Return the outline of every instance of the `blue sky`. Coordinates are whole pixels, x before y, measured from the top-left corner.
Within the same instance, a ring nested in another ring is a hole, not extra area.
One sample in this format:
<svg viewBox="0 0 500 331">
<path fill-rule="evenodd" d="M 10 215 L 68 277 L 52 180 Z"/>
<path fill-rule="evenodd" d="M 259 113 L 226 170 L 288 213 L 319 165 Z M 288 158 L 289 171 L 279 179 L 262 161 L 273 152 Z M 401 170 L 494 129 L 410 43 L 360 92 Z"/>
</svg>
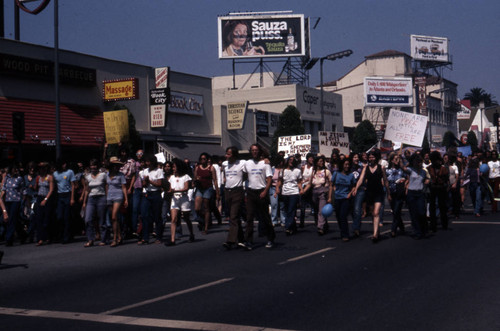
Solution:
<svg viewBox="0 0 500 331">
<path fill-rule="evenodd" d="M 352 49 L 355 53 L 348 58 L 324 63 L 324 81 L 330 81 L 339 78 L 364 60 L 364 56 L 390 49 L 410 53 L 410 34 L 449 37 L 449 47 L 453 60 L 453 68 L 444 70 L 444 77 L 459 84 L 459 97 L 474 87 L 481 87 L 500 101 L 500 22 L 500 0 L 422 0 L 418 1 L 396 0 L 317 0 L 303 1 L 259 0 L 233 1 L 211 0 L 59 0 L 59 46 L 63 49 L 119 60 L 153 66 L 170 66 L 172 70 L 210 77 L 232 74 L 231 61 L 217 59 L 217 16 L 230 12 L 291 10 L 296 14 L 303 14 L 310 18 L 322 17 L 319 25 L 311 33 L 312 55 L 318 57 L 346 49 Z M 53 0 L 48 7 L 36 16 L 21 12 L 21 41 L 53 47 Z M 13 0 L 5 1 L 5 38 L 14 39 Z M 311 69 L 310 78 L 311 87 L 319 83 L 319 65 Z M 237 73 L 253 72 L 255 65 L 238 65 Z M 273 70 L 280 71 L 281 65 L 270 65 Z"/>
</svg>

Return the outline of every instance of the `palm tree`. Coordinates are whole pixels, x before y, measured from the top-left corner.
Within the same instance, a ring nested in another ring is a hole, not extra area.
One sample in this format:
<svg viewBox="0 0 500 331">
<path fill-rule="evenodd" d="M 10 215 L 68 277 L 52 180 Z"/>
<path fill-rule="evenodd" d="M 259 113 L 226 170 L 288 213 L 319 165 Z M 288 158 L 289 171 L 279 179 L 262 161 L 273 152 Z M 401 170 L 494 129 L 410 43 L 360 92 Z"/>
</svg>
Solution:
<svg viewBox="0 0 500 331">
<path fill-rule="evenodd" d="M 497 101 L 492 100 L 496 98 L 489 93 L 487 93 L 484 89 L 477 87 L 470 89 L 470 91 L 465 94 L 464 99 L 466 100 L 470 100 L 471 104 L 471 106 L 479 106 L 481 102 L 484 102 L 484 107 L 487 107 L 498 104 Z"/>
</svg>

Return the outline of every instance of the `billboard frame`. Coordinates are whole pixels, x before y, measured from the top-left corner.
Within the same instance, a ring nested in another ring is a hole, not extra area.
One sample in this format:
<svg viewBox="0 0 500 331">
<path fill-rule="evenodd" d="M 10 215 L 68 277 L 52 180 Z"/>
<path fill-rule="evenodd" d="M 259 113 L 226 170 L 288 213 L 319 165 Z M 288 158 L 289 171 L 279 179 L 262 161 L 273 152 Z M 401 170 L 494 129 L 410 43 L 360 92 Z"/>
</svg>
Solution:
<svg viewBox="0 0 500 331">
<path fill-rule="evenodd" d="M 304 57 L 310 54 L 309 46 L 306 42 L 308 32 L 305 25 L 305 18 L 304 14 L 258 14 L 246 13 L 242 15 L 230 15 L 220 16 L 217 18 L 218 26 L 218 58 L 222 60 L 229 59 L 256 59 L 269 58 L 292 57 Z M 249 31 L 250 35 L 246 38 L 251 38 L 246 43 L 251 45 L 251 48 L 255 50 L 249 55 L 224 55 L 224 39 L 223 35 L 229 32 L 224 30 L 224 26 L 230 21 L 244 21 L 247 26 L 247 30 L 251 29 L 264 34 L 262 39 L 255 36 L 252 31 Z M 294 23 L 293 39 L 301 38 L 294 43 L 296 48 L 291 50 L 288 44 L 289 23 L 293 20 L 300 20 Z M 273 49 L 275 53 L 269 54 L 269 49 Z M 297 27 L 297 23 L 300 31 L 294 31 Z M 277 50 L 282 48 L 282 52 Z"/>
</svg>

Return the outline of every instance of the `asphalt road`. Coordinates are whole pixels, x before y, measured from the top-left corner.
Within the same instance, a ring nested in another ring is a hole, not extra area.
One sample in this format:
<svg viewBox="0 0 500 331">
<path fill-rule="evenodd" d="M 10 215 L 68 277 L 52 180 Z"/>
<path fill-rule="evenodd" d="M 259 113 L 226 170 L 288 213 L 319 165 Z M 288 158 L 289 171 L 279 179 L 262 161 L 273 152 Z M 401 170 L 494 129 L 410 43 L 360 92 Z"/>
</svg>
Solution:
<svg viewBox="0 0 500 331">
<path fill-rule="evenodd" d="M 256 248 L 250 252 L 237 249 L 226 251 L 221 245 L 226 235 L 227 225 L 213 227 L 208 235 L 196 234 L 196 243 L 188 243 L 186 235 L 175 248 L 159 245 L 137 246 L 132 240 L 117 248 L 103 247 L 83 248 L 84 239 L 67 245 L 54 244 L 40 247 L 33 245 L 0 246 L 5 254 L 0 270 L 0 324 L 4 330 L 147 330 L 159 327 L 175 329 L 236 330 L 265 330 L 276 329 L 301 330 L 500 330 L 500 287 L 497 283 L 500 275 L 500 217 L 490 213 L 479 219 L 468 213 L 452 223 L 450 231 L 439 231 L 423 240 L 412 240 L 408 234 L 391 239 L 387 233 L 379 243 L 373 244 L 370 239 L 371 223 L 366 219 L 361 238 L 345 243 L 340 240 L 337 223 L 330 221 L 332 232 L 319 238 L 311 219 L 297 235 L 286 237 L 281 227 L 277 229 L 276 247 L 271 250 L 265 248 L 265 238 L 255 238 Z M 390 214 L 386 213 L 383 232 L 389 230 Z"/>
</svg>

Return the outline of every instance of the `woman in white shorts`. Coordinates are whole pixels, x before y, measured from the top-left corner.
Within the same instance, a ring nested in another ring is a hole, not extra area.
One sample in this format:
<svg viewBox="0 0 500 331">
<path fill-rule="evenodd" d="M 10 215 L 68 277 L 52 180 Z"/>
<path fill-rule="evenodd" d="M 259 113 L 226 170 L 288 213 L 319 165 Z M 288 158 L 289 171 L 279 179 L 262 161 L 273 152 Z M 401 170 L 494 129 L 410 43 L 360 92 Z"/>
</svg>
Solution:
<svg viewBox="0 0 500 331">
<path fill-rule="evenodd" d="M 188 192 L 192 178 L 187 173 L 186 165 L 179 159 L 173 159 L 173 175 L 169 178 L 170 186 L 170 193 L 172 194 L 171 209 L 171 240 L 164 245 L 171 246 L 175 245 L 175 234 L 177 221 L 179 220 L 179 210 L 188 227 L 190 233 L 189 242 L 194 242 L 194 237 L 192 224 L 190 219 L 191 205 L 188 195 Z"/>
</svg>

